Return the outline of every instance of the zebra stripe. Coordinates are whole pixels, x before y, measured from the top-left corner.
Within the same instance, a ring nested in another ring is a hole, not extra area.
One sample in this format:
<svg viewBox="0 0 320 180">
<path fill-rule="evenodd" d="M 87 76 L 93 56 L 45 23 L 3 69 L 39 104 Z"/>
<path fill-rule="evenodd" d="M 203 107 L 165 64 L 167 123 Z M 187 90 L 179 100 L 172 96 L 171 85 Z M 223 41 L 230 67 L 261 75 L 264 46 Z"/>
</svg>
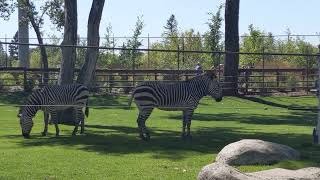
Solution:
<svg viewBox="0 0 320 180">
<path fill-rule="evenodd" d="M 145 140 L 147 140 L 150 138 L 149 133 L 145 125 L 145 121 L 147 120 L 151 113 L 154 108 L 170 111 L 183 111 L 183 119 L 182 138 L 191 138 L 190 129 L 191 123 L 191 119 L 194 111 L 197 107 L 200 101 L 203 97 L 207 95 L 211 96 L 218 102 L 222 100 L 222 89 L 215 75 L 206 73 L 195 77 L 187 81 L 183 82 L 172 83 L 154 82 L 145 82 L 139 85 L 133 90 L 131 98 L 129 101 L 129 106 L 131 105 L 133 98 L 139 110 L 139 114 L 137 119 L 137 123 L 139 128 L 140 137 Z M 187 127 L 187 134 L 185 131 Z"/>
<path fill-rule="evenodd" d="M 85 132 L 84 131 L 84 115 L 82 111 L 82 107 L 86 107 L 85 113 L 88 117 L 88 108 L 87 106 L 88 102 L 89 92 L 87 87 L 80 84 L 72 84 L 68 85 L 59 85 L 47 86 L 41 89 L 34 91 L 28 98 L 24 107 L 19 110 L 20 123 L 22 130 L 22 135 L 27 138 L 30 134 L 33 124 L 32 118 L 34 117 L 38 110 L 44 111 L 45 116 L 44 120 L 45 124 L 44 130 L 41 134 L 45 136 L 47 134 L 49 113 L 51 117 L 51 122 L 55 123 L 56 133 L 57 137 L 59 133 L 58 121 L 59 122 L 57 111 L 65 110 L 69 108 L 73 105 L 75 116 L 76 118 L 75 123 L 75 127 L 73 131 L 73 135 L 75 135 L 78 129 L 79 123 L 81 123 L 81 133 Z"/>
</svg>

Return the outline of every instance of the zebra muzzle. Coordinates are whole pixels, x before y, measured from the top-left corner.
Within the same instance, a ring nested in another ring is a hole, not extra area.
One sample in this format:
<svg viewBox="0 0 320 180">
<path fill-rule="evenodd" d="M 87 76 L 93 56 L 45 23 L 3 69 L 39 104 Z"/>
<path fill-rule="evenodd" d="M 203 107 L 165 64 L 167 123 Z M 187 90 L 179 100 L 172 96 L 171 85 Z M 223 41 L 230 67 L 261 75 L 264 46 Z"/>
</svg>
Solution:
<svg viewBox="0 0 320 180">
<path fill-rule="evenodd" d="M 222 98 L 218 98 L 214 100 L 216 100 L 216 102 L 218 102 L 222 101 Z"/>
</svg>

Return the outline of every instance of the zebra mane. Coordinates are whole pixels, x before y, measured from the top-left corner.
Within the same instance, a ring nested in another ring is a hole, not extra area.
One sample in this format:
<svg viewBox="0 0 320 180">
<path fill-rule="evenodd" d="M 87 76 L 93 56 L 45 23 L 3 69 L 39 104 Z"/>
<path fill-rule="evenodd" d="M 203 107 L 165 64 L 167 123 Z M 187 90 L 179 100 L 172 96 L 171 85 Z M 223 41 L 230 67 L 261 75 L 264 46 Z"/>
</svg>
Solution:
<svg viewBox="0 0 320 180">
<path fill-rule="evenodd" d="M 214 74 L 204 73 L 203 74 L 196 76 L 186 81 L 188 82 L 195 81 L 206 80 L 211 79 L 211 80 L 216 78 L 216 76 Z"/>
</svg>

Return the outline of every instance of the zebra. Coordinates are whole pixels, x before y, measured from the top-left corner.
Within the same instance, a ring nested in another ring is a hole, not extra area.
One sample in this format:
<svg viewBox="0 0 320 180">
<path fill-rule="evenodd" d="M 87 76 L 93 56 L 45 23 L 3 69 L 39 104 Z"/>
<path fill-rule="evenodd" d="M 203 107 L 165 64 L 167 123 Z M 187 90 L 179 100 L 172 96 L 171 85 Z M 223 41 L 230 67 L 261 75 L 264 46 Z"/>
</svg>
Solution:
<svg viewBox="0 0 320 180">
<path fill-rule="evenodd" d="M 197 107 L 199 103 L 200 99 L 207 95 L 211 96 L 213 98 L 219 103 L 222 99 L 222 89 L 218 80 L 214 73 L 204 73 L 186 81 L 173 83 L 154 82 L 144 82 L 137 86 L 134 89 L 129 100 L 129 108 L 134 98 L 134 100 L 139 110 L 137 121 L 139 132 L 140 138 L 146 141 L 150 140 L 150 135 L 145 123 L 148 118 L 152 112 L 154 108 L 167 111 L 183 111 L 182 126 L 182 135 L 181 135 L 183 139 L 191 139 L 191 135 L 190 131 L 191 121 L 194 111 Z"/>
<path fill-rule="evenodd" d="M 43 137 L 47 135 L 48 127 L 48 115 L 50 114 L 51 118 L 51 122 L 53 122 L 55 126 L 56 132 L 56 136 L 59 136 L 59 130 L 58 123 L 59 121 L 57 111 L 69 109 L 73 104 L 74 111 L 73 111 L 76 118 L 75 125 L 72 135 L 76 135 L 77 130 L 80 123 L 81 123 L 81 135 L 84 131 L 84 115 L 82 111 L 83 107 L 85 107 L 85 114 L 88 118 L 89 111 L 88 106 L 88 102 L 89 92 L 87 87 L 83 85 L 79 84 L 71 84 L 67 85 L 57 85 L 47 86 L 33 92 L 28 98 L 25 104 L 25 106 L 20 108 L 18 116 L 20 119 L 20 125 L 22 130 L 22 134 L 25 138 L 29 138 L 31 130 L 33 126 L 33 118 L 39 109 L 43 111 L 45 116 L 44 121 L 45 125 L 42 133 Z"/>
</svg>

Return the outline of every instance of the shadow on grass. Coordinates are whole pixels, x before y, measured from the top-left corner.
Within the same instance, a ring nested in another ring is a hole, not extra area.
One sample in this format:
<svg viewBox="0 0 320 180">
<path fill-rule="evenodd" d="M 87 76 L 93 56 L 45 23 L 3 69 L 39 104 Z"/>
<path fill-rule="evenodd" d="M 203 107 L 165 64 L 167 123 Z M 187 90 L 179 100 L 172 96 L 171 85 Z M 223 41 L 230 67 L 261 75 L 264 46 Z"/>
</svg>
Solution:
<svg viewBox="0 0 320 180">
<path fill-rule="evenodd" d="M 283 108 L 291 110 L 301 110 L 308 111 L 317 112 L 317 106 L 311 106 L 299 105 L 296 104 L 292 105 L 288 105 L 274 102 L 270 101 L 268 101 L 264 99 L 257 97 L 251 97 L 241 96 L 238 98 L 240 98 L 251 101 L 258 103 L 267 105 L 275 107 Z"/>
<path fill-rule="evenodd" d="M 129 98 L 125 96 L 107 95 L 96 95 L 89 98 L 89 106 L 102 106 L 100 107 L 93 107 L 91 108 L 98 109 L 129 109 L 128 104 L 128 102 Z M 133 108 L 132 106 L 131 108 Z"/>
<path fill-rule="evenodd" d="M 298 111 L 293 111 L 288 115 L 269 115 L 253 114 L 247 115 L 249 114 L 231 113 L 208 114 L 199 113 L 195 113 L 193 116 L 192 121 L 236 121 L 242 123 L 252 124 L 273 125 L 297 125 L 310 126 L 314 126 L 316 123 L 317 113 Z M 165 117 L 169 119 L 182 121 L 182 115 L 170 115 Z"/>
<path fill-rule="evenodd" d="M 149 142 L 145 142 L 139 139 L 138 136 L 137 128 L 133 127 L 119 126 L 89 125 L 88 124 L 85 135 L 81 135 L 73 137 L 68 135 L 59 137 L 57 138 L 52 135 L 45 137 L 34 135 L 29 139 L 18 141 L 16 142 L 23 147 L 46 146 L 64 146 L 61 148 L 74 148 L 86 151 L 99 153 L 107 155 L 117 155 L 146 153 L 150 153 L 152 157 L 177 160 L 189 157 L 191 153 L 216 154 L 227 144 L 243 139 L 258 139 L 265 140 L 288 145 L 302 152 L 302 159 L 320 164 L 320 152 L 317 147 L 314 146 L 310 143 L 312 142 L 311 135 L 295 134 L 261 133 L 257 133 L 245 131 L 240 127 L 235 129 L 231 128 L 208 128 L 192 129 L 193 140 L 185 141 L 180 138 L 180 131 L 170 131 L 154 128 L 151 129 L 151 139 Z M 17 135 L 18 136 L 8 136 L 3 138 L 23 138 Z"/>
<path fill-rule="evenodd" d="M 89 106 L 102 106 L 100 107 L 92 107 L 95 109 L 129 109 L 128 106 L 128 100 L 129 98 L 125 96 L 107 95 L 94 95 L 89 98 Z M 0 93 L 0 103 L 5 104 L 9 104 L 20 105 L 24 104 L 24 103 L 27 98 L 31 93 L 27 93 L 20 91 L 22 92 L 6 93 Z M 135 108 L 132 105 L 131 109 Z"/>
</svg>

